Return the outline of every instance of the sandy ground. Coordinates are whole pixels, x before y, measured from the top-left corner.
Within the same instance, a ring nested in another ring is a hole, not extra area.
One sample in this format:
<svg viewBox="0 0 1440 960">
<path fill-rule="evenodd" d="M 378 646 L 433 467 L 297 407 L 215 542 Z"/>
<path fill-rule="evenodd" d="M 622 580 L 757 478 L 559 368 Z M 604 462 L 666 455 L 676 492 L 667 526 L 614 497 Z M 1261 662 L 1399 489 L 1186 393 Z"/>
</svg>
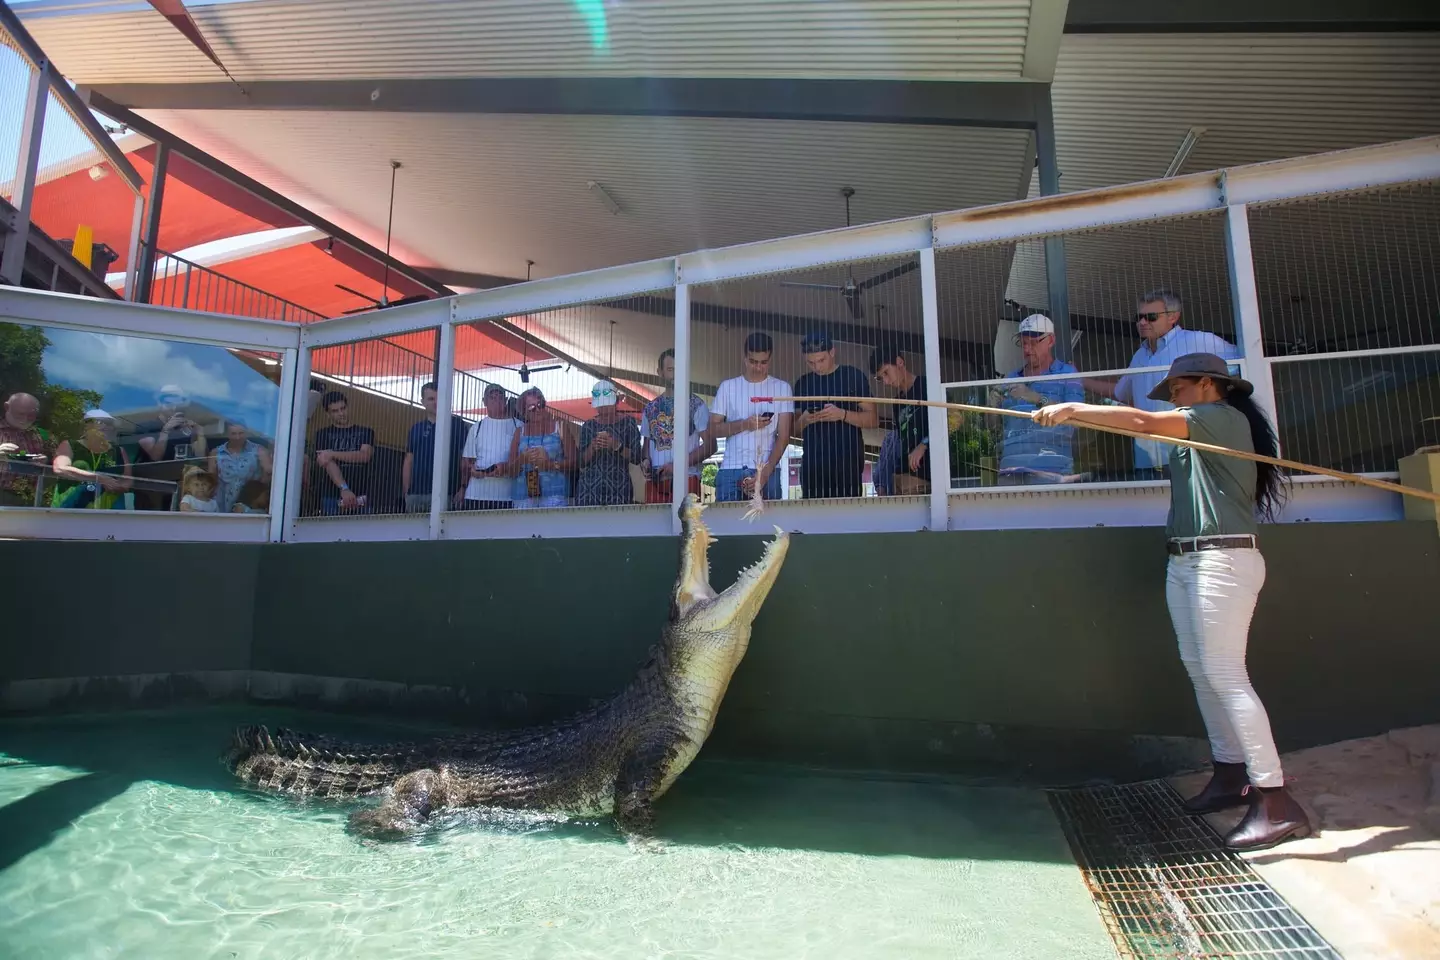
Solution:
<svg viewBox="0 0 1440 960">
<path fill-rule="evenodd" d="M 1395 730 L 1383 735 L 1337 743 L 1286 754 L 1282 761 L 1292 791 L 1319 830 L 1306 839 L 1289 841 L 1270 850 L 1244 855 L 1259 874 L 1328 940 L 1346 960 L 1417 960 L 1440 957 L 1440 725 Z M 1208 778 L 1208 771 L 1173 777 L 1175 787 L 1186 798 L 1199 790 Z M 1244 809 L 1217 813 L 1206 818 L 1222 835 L 1240 821 Z"/>
</svg>

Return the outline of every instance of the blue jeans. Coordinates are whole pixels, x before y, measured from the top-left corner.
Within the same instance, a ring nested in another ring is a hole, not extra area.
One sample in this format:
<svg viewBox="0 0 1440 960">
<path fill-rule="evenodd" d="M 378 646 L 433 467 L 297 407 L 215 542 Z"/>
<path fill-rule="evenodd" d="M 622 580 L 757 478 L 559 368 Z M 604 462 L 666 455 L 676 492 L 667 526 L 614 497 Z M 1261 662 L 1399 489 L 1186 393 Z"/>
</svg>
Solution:
<svg viewBox="0 0 1440 960">
<path fill-rule="evenodd" d="M 740 468 L 736 469 L 721 469 L 716 473 L 716 501 L 738 501 L 748 499 L 740 489 L 740 483 L 744 478 L 756 476 L 757 470 L 749 468 Z M 781 488 L 779 467 L 767 479 L 763 494 L 766 500 L 777 500 L 781 498 Z"/>
</svg>

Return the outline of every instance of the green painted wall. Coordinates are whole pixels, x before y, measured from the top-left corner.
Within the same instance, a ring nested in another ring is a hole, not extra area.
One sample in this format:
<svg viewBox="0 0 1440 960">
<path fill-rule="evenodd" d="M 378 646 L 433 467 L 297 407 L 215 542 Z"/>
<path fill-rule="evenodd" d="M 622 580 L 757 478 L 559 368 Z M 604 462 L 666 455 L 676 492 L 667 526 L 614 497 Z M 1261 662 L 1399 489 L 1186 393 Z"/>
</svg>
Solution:
<svg viewBox="0 0 1440 960">
<path fill-rule="evenodd" d="M 3 575 L 4 636 L 0 646 L 0 680 L 248 669 L 253 635 L 256 576 L 263 548 L 259 545 L 0 540 L 0 565 Z"/>
<path fill-rule="evenodd" d="M 712 743 L 714 753 L 870 767 L 983 768 L 1075 760 L 1077 773 L 1103 749 L 1134 755 L 1132 736 L 1193 737 L 1203 734 L 1164 605 L 1165 558 L 1157 529 L 1098 529 L 797 537 L 724 705 Z M 13 631 L 0 667 L 8 677 L 69 676 L 125 671 L 221 669 L 244 663 L 254 670 L 461 688 L 457 711 L 477 720 L 516 722 L 554 715 L 623 685 L 658 635 L 678 554 L 674 540 L 627 538 L 211 547 L 187 545 L 3 543 L 0 552 L 17 594 L 40 605 L 19 618 L 27 633 L 51 629 L 61 609 L 72 631 L 18 652 Z M 1286 749 L 1440 719 L 1440 610 L 1428 600 L 1440 576 L 1440 544 L 1432 523 L 1295 524 L 1265 529 L 1269 575 L 1252 632 L 1251 671 Z M 760 538 L 726 537 L 712 549 L 712 581 L 722 586 L 759 551 Z M 105 639 L 85 629 L 86 615 L 117 612 Z"/>
</svg>

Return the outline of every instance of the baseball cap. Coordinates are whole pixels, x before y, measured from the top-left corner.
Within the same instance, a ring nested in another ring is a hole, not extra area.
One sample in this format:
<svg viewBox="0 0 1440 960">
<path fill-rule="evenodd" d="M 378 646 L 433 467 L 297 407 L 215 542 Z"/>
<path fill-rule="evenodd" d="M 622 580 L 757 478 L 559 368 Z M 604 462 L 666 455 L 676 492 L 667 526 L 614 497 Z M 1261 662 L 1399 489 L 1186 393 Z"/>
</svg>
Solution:
<svg viewBox="0 0 1440 960">
<path fill-rule="evenodd" d="M 1042 335 L 1054 334 L 1054 326 L 1052 321 L 1043 314 L 1036 313 L 1028 316 L 1020 322 L 1018 332 L 1022 336 L 1027 334 Z"/>
<path fill-rule="evenodd" d="M 103 420 L 114 421 L 114 417 L 102 409 L 95 408 L 85 412 L 83 416 L 82 420 Z"/>
<path fill-rule="evenodd" d="M 591 402 L 593 407 L 598 408 L 617 404 L 616 388 L 613 383 L 607 380 L 599 380 L 593 387 L 591 393 Z"/>
<path fill-rule="evenodd" d="M 488 398 L 493 393 L 498 393 L 502 395 L 502 398 L 505 394 L 505 388 L 497 383 L 491 383 L 486 388 L 484 392 L 484 397 Z"/>
<path fill-rule="evenodd" d="M 827 351 L 833 348 L 833 342 L 828 331 L 821 329 L 808 331 L 804 336 L 801 343 L 802 353 L 813 353 Z"/>
</svg>

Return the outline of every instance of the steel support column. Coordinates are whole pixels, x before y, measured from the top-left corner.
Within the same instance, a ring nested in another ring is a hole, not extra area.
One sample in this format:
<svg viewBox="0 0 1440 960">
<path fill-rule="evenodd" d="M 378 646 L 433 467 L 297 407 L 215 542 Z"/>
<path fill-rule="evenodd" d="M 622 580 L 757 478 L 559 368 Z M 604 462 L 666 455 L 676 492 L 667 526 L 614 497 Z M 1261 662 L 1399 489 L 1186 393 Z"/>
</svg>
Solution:
<svg viewBox="0 0 1440 960">
<path fill-rule="evenodd" d="M 928 247 L 919 251 L 923 330 L 925 343 L 924 362 L 928 400 L 942 403 L 947 401 L 940 361 L 940 340 L 938 316 L 938 298 L 934 247 Z M 944 408 L 931 407 L 927 410 L 931 485 L 929 530 L 948 530 L 950 476 L 948 413 Z"/>
<path fill-rule="evenodd" d="M 152 288 L 158 247 L 158 237 L 170 151 L 170 147 L 164 142 L 158 142 L 156 151 L 140 251 L 140 264 L 133 301 L 149 303 Z"/>
<path fill-rule="evenodd" d="M 48 61 L 40 60 L 36 70 L 31 73 L 25 104 L 25 110 L 19 145 L 13 205 L 16 211 L 11 230 L 6 236 L 3 253 L 0 257 L 0 279 L 17 286 L 22 283 L 24 265 L 29 239 L 30 220 L 49 91 L 50 69 Z"/>
<path fill-rule="evenodd" d="M 672 530 L 677 536 L 682 533 L 679 509 L 683 503 L 688 492 L 688 470 L 689 444 L 692 428 L 688 401 L 690 393 L 691 360 L 690 288 L 688 283 L 677 283 L 675 287 L 675 322 L 674 326 L 675 378 L 673 389 L 674 406 L 672 452 Z M 652 462 L 652 475 L 655 469 Z"/>
<path fill-rule="evenodd" d="M 1253 400 L 1278 429 L 1277 411 L 1270 363 L 1264 352 L 1262 319 L 1259 307 L 1247 207 L 1244 203 L 1226 207 L 1226 256 L 1237 327 L 1237 339 L 1246 363 L 1245 376 L 1254 386 Z M 1285 455 L 1282 448 L 1278 455 Z"/>
<path fill-rule="evenodd" d="M 1064 237 L 1046 237 L 1045 244 L 1047 283 L 1049 297 L 1049 313 L 1055 327 L 1055 354 L 1060 360 L 1072 360 L 1072 341 Z M 1035 130 L 1040 192 L 1043 197 L 1060 193 L 1060 174 L 1057 161 L 1050 85 L 1046 84 L 1042 92 L 1036 96 L 1036 125 Z"/>
<path fill-rule="evenodd" d="M 440 539 L 444 513 L 447 508 L 449 495 L 448 483 L 451 470 L 457 466 L 450 463 L 455 360 L 456 326 L 453 319 L 454 298 L 450 299 L 452 319 L 439 327 L 439 345 L 435 378 L 437 398 L 436 425 L 434 432 L 434 442 L 429 520 L 429 537 L 433 540 Z"/>
</svg>

